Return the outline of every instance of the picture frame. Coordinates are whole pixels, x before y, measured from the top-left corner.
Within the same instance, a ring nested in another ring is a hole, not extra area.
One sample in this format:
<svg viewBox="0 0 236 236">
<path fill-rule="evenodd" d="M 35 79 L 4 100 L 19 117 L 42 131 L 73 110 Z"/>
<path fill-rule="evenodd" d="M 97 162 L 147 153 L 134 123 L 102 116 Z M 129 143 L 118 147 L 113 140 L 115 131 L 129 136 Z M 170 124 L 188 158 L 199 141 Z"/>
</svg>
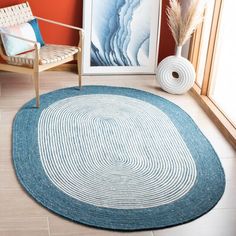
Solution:
<svg viewBox="0 0 236 236">
<path fill-rule="evenodd" d="M 84 75 L 95 74 L 155 74 L 157 63 L 161 20 L 162 0 L 111 0 L 85 0 L 83 8 L 83 18 L 84 38 L 83 63 L 82 72 Z"/>
</svg>

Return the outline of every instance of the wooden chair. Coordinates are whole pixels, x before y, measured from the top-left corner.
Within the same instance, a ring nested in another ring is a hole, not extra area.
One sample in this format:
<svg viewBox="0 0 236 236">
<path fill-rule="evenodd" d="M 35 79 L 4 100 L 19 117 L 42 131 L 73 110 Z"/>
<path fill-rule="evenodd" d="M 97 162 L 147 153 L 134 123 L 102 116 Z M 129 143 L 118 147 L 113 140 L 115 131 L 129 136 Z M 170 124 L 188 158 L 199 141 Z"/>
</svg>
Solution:
<svg viewBox="0 0 236 236">
<path fill-rule="evenodd" d="M 30 42 L 34 45 L 35 50 L 22 54 L 14 56 L 7 56 L 4 50 L 1 38 L 0 39 L 0 54 L 2 58 L 6 63 L 0 63 L 0 70 L 7 71 L 29 74 L 32 75 L 34 81 L 36 97 L 36 106 L 39 107 L 40 106 L 39 83 L 39 73 L 48 69 L 52 68 L 70 61 L 77 60 L 78 74 L 78 78 L 79 88 L 81 88 L 82 82 L 81 71 L 82 59 L 83 33 L 83 29 L 69 25 L 50 20 L 45 19 L 40 17 L 33 16 L 31 9 L 27 1 L 26 3 L 16 5 L 0 9 L 0 27 L 14 26 L 20 24 L 25 23 L 35 18 L 46 22 L 73 29 L 79 31 L 79 35 L 80 39 L 79 42 L 78 47 L 58 45 L 47 44 L 39 49 L 37 42 L 13 35 L 7 34 L 6 35 Z"/>
</svg>

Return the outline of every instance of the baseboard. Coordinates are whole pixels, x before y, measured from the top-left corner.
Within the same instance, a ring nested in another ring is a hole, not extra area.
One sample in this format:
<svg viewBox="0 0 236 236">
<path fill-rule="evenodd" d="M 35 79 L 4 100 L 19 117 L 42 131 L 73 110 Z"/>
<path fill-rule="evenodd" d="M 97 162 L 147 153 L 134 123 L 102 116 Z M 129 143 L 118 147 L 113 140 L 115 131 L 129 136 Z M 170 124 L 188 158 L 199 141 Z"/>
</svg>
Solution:
<svg viewBox="0 0 236 236">
<path fill-rule="evenodd" d="M 232 123 L 231 123 L 213 102 L 206 96 L 200 95 L 200 90 L 196 84 L 195 84 L 191 90 L 191 94 L 196 98 L 196 100 L 199 104 L 204 110 L 213 122 L 218 128 L 220 131 L 232 146 L 236 151 L 236 130 Z"/>
</svg>

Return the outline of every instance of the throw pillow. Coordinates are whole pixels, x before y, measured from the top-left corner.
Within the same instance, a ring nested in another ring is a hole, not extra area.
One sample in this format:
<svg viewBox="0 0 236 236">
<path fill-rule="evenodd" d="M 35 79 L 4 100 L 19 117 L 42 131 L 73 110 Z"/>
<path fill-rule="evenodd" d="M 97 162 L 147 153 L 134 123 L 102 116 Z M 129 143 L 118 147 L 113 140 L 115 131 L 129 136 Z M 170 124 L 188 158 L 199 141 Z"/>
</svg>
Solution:
<svg viewBox="0 0 236 236">
<path fill-rule="evenodd" d="M 20 24 L 15 26 L 5 27 L 0 28 L 0 32 L 8 33 L 17 36 L 28 39 L 28 40 L 37 41 L 42 47 L 44 44 L 44 42 L 42 38 L 38 24 L 37 19 L 34 19 L 26 23 Z M 5 51 L 8 56 L 12 56 L 29 51 L 34 49 L 34 44 L 29 42 L 24 41 L 7 35 L 1 35 L 2 40 Z"/>
</svg>

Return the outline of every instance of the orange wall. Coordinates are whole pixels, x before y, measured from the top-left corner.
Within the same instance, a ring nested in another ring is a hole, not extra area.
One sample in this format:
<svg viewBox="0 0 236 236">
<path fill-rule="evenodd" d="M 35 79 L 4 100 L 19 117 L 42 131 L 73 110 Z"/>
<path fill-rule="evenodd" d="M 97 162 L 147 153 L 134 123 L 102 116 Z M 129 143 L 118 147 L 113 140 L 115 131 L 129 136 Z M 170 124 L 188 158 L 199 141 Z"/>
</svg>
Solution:
<svg viewBox="0 0 236 236">
<path fill-rule="evenodd" d="M 62 22 L 68 24 L 74 25 L 80 27 L 82 26 L 82 11 L 83 7 L 82 0 L 28 0 L 31 7 L 34 15 Z M 57 26 L 46 23 L 40 23 L 40 28 L 43 35 L 44 40 L 48 43 L 56 43 L 76 45 L 78 41 L 78 33 L 72 30 Z M 174 42 L 171 35 L 167 25 L 165 11 L 166 6 L 169 0 L 163 0 L 162 20 L 161 27 L 161 34 L 159 54 L 159 60 L 160 60 L 169 55 L 173 54 L 174 50 Z M 0 8 L 5 7 L 12 5 L 21 3 L 26 1 L 18 0 L 0 0 Z"/>
<path fill-rule="evenodd" d="M 166 8 L 169 2 L 169 0 L 162 0 L 162 14 L 161 29 L 160 38 L 159 57 L 159 61 L 160 61 L 166 57 L 173 54 L 175 50 L 175 43 L 168 26 L 167 23 L 167 19 L 165 11 L 166 11 Z"/>
</svg>

